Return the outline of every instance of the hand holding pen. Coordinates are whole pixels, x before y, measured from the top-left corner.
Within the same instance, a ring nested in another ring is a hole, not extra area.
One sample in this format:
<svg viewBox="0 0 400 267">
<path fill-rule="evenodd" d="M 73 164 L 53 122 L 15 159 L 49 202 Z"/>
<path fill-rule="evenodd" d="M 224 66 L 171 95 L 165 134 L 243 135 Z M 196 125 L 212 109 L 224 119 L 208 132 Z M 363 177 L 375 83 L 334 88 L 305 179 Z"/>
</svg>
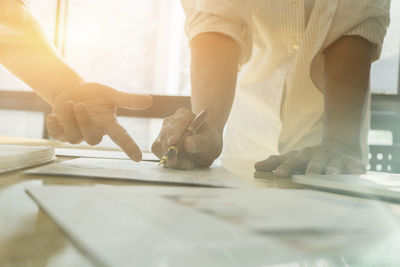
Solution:
<svg viewBox="0 0 400 267">
<path fill-rule="evenodd" d="M 159 165 L 165 165 L 172 157 L 177 156 L 179 152 L 183 147 L 183 143 L 186 138 L 187 137 L 196 133 L 205 121 L 206 117 L 207 117 L 208 113 L 206 110 L 202 110 L 193 120 L 190 124 L 184 131 L 179 140 L 177 144 L 170 145 L 167 152 L 163 155 L 160 162 L 159 161 Z"/>
<path fill-rule="evenodd" d="M 187 109 L 179 109 L 174 115 L 165 119 L 160 133 L 152 147 L 153 153 L 158 156 L 161 160 L 160 164 L 165 164 L 166 167 L 186 170 L 195 167 L 209 167 L 216 158 L 220 155 L 222 148 L 222 132 L 213 127 L 206 119 L 208 113 L 204 110 L 200 112 L 197 116 Z"/>
</svg>

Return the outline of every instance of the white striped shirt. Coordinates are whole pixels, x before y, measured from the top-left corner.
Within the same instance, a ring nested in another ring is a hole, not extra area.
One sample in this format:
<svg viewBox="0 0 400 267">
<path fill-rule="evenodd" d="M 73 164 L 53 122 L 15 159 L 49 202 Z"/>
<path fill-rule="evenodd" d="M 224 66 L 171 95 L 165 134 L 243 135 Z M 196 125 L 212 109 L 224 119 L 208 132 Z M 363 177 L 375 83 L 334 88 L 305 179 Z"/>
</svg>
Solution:
<svg viewBox="0 0 400 267">
<path fill-rule="evenodd" d="M 323 115 L 324 108 L 323 91 L 324 49 L 344 35 L 358 35 L 372 42 L 376 47 L 374 60 L 378 59 L 389 22 L 390 0 L 181 0 L 187 17 L 185 28 L 189 41 L 196 35 L 207 32 L 218 32 L 229 36 L 239 44 L 241 54 L 240 59 L 241 71 L 235 99 L 225 135 L 224 157 L 234 157 L 238 155 L 242 158 L 260 160 L 272 154 L 284 153 L 319 144 L 322 137 Z M 363 135 L 363 144 L 366 149 L 368 124 L 366 119 Z M 364 150 L 364 160 L 367 155 L 367 149 Z"/>
</svg>

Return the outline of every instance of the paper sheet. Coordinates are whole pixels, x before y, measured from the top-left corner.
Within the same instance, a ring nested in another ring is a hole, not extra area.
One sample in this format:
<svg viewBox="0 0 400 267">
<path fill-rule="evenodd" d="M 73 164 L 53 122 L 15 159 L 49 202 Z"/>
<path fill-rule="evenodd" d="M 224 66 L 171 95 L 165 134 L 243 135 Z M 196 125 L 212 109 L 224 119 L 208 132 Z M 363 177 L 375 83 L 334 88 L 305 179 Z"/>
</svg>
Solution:
<svg viewBox="0 0 400 267">
<path fill-rule="evenodd" d="M 0 145 L 0 174 L 3 173 L 34 166 L 46 163 L 55 160 L 54 150 L 53 148 L 45 147 L 36 147 L 13 145 Z"/>
<path fill-rule="evenodd" d="M 240 266 L 266 266 L 270 264 L 298 260 L 314 255 L 320 257 L 328 253 L 338 253 L 369 244 L 375 246 L 398 226 L 385 207 L 375 203 L 323 193 L 301 190 L 244 190 L 168 187 L 91 187 L 52 186 L 29 188 L 28 192 L 50 216 L 70 237 L 74 242 L 99 263 L 105 266 L 117 266 L 122 267 L 135 266 L 162 267 L 205 266 L 209 267 Z"/>
<path fill-rule="evenodd" d="M 373 198 L 382 198 L 399 202 L 400 200 L 400 174 L 380 173 L 367 173 L 369 174 L 355 175 L 293 175 L 293 181 L 299 184 L 322 188 L 329 190 L 342 192 L 346 192 L 350 194 L 355 194 Z"/>
<path fill-rule="evenodd" d="M 170 169 L 159 166 L 154 162 L 134 162 L 130 160 L 107 159 L 85 158 L 79 158 L 47 165 L 26 171 L 26 173 L 34 174 L 57 175 L 64 175 L 68 176 L 113 179 L 120 179 L 137 181 L 180 184 L 191 185 L 211 186 L 218 187 L 249 187 L 248 183 L 222 167 L 214 167 L 207 169 L 197 169 L 189 171 Z"/>
<path fill-rule="evenodd" d="M 122 151 L 103 150 L 89 149 L 67 148 L 57 148 L 59 147 L 55 148 L 55 152 L 57 156 L 78 157 L 97 158 L 120 159 L 129 159 L 129 157 Z M 159 160 L 153 153 L 147 152 L 142 152 L 142 159 L 145 161 L 159 161 Z"/>
</svg>

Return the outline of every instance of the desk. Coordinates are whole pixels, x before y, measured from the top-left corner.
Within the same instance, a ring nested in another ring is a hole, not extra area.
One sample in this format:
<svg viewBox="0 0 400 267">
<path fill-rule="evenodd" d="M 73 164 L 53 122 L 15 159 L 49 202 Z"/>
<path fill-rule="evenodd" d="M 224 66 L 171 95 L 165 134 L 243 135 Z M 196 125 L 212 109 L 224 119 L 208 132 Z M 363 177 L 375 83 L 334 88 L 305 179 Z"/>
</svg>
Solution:
<svg viewBox="0 0 400 267">
<path fill-rule="evenodd" d="M 111 181 L 87 179 L 74 179 L 48 176 L 44 177 L 25 174 L 20 171 L 0 175 L 0 266 L 8 267 L 31 266 L 59 267 L 74 266 L 94 266 L 88 257 L 82 253 L 48 217 L 36 205 L 25 193 L 25 187 L 35 185 L 75 185 L 108 186 L 139 186 L 145 184 L 120 181 Z M 400 266 L 400 233 L 397 232 L 383 242 L 368 248 L 360 254 L 354 255 L 343 254 L 329 259 L 316 257 L 316 259 L 293 266 Z M 286 180 L 272 179 L 268 181 L 253 181 L 253 162 L 222 162 L 244 179 L 259 187 L 299 188 Z M 48 144 L 45 140 L 3 139 L 5 143 L 40 145 Z M 389 209 L 400 217 L 400 205 L 392 204 L 387 204 Z M 56 160 L 65 160 L 65 158 L 60 158 Z"/>
</svg>

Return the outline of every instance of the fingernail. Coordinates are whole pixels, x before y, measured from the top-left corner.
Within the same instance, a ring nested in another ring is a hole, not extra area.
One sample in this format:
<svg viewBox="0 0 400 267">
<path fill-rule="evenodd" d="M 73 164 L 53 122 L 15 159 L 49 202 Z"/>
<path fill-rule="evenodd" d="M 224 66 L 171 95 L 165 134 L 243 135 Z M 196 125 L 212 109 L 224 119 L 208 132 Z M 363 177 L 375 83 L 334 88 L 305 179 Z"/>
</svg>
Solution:
<svg viewBox="0 0 400 267">
<path fill-rule="evenodd" d="M 136 162 L 140 162 L 142 160 L 142 156 L 141 152 L 137 153 L 131 153 L 128 155 L 130 159 Z"/>
<path fill-rule="evenodd" d="M 136 155 L 130 155 L 130 157 L 132 160 L 136 162 L 140 162 L 142 159 L 142 155 L 138 155 L 134 154 Z"/>
</svg>

